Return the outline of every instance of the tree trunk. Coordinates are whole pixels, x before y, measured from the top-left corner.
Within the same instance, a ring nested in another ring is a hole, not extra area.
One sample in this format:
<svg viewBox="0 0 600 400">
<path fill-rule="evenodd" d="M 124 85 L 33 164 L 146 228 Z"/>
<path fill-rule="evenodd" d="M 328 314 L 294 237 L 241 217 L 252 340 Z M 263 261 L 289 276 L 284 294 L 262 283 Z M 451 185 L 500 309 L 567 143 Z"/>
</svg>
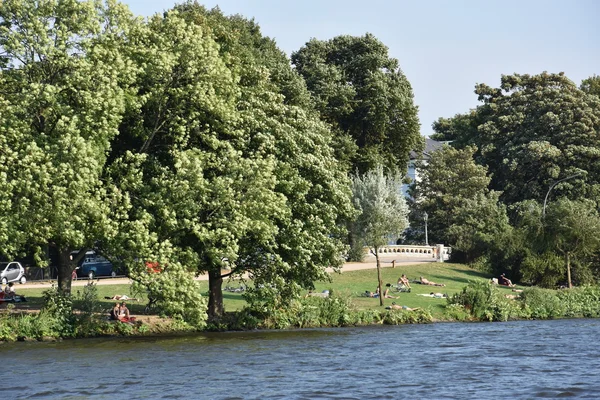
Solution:
<svg viewBox="0 0 600 400">
<path fill-rule="evenodd" d="M 381 274 L 380 261 L 379 257 L 378 248 L 375 248 L 376 266 L 377 266 L 378 282 L 379 293 L 380 305 L 383 306 L 384 304 L 383 299 L 384 293 L 382 289 L 382 281 Z"/>
<path fill-rule="evenodd" d="M 57 279 L 58 289 L 64 294 L 70 294 L 71 292 L 72 274 L 75 269 L 75 265 L 73 263 L 71 259 L 71 253 L 70 249 L 58 249 L 59 256 L 58 257 L 58 274 Z"/>
<path fill-rule="evenodd" d="M 223 279 L 221 273 L 220 268 L 216 268 L 208 272 L 209 278 L 209 294 L 208 311 L 207 309 L 209 320 L 216 319 L 223 316 L 224 312 L 223 303 L 223 298 L 222 287 Z"/>
<path fill-rule="evenodd" d="M 565 257 L 566 259 L 567 275 L 568 287 L 571 288 L 572 288 L 571 274 L 570 261 L 570 257 L 569 253 L 566 253 Z"/>
</svg>

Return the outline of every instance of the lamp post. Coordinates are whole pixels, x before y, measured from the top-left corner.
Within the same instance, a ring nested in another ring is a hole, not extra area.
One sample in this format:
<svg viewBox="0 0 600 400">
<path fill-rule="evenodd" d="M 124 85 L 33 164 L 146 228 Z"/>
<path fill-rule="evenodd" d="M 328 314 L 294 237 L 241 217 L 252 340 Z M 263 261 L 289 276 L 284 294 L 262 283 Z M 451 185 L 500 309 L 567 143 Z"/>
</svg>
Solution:
<svg viewBox="0 0 600 400">
<path fill-rule="evenodd" d="M 426 246 L 428 246 L 428 231 L 427 226 L 428 216 L 427 212 L 424 212 L 423 217 L 424 217 L 425 229 L 425 236 Z"/>
<path fill-rule="evenodd" d="M 543 205 L 543 209 L 542 216 L 545 216 L 545 212 L 548 198 L 551 191 L 557 184 L 562 182 L 579 176 L 583 174 L 581 172 L 576 174 L 575 174 L 559 180 L 553 183 L 549 188 L 546 194 Z"/>
</svg>

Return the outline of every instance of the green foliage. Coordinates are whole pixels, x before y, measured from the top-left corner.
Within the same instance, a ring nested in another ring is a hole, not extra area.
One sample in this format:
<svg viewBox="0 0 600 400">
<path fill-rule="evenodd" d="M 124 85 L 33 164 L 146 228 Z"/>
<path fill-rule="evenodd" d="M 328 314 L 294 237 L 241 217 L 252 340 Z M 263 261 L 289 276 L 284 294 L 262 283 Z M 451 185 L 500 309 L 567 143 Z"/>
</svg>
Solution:
<svg viewBox="0 0 600 400">
<path fill-rule="evenodd" d="M 375 251 L 380 247 L 386 245 L 391 235 L 400 236 L 408 224 L 407 216 L 408 210 L 404 196 L 400 192 L 401 180 L 398 175 L 385 176 L 383 167 L 379 166 L 362 175 L 354 176 L 352 188 L 354 205 L 359 211 L 359 215 L 353 225 L 352 232 L 358 243 L 369 247 Z"/>
<path fill-rule="evenodd" d="M 562 317 L 564 314 L 565 308 L 563 302 L 560 300 L 555 291 L 538 288 L 527 288 L 520 294 L 524 307 L 524 313 L 531 318 L 536 319 L 550 319 Z"/>
<path fill-rule="evenodd" d="M 177 319 L 181 319 L 194 328 L 201 329 L 205 326 L 207 318 L 206 308 L 207 304 L 207 299 L 201 295 L 201 291 L 198 282 L 194 280 L 194 276 L 185 269 L 181 264 L 174 262 L 170 263 L 159 273 L 150 272 L 143 263 L 131 264 L 132 272 L 131 278 L 135 280 L 135 286 L 146 291 L 148 299 L 152 299 L 157 311 L 161 314 Z"/>
<path fill-rule="evenodd" d="M 398 60 L 389 57 L 387 47 L 371 34 L 360 37 L 339 36 L 327 41 L 312 39 L 296 52 L 292 54 L 292 62 L 298 72 L 303 76 L 322 119 L 331 124 L 337 136 L 341 157 L 348 159 L 348 152 L 353 150 L 351 140 L 359 150 L 349 160 L 352 164 L 351 171 L 356 170 L 363 173 L 377 165 L 384 165 L 390 170 L 398 169 L 405 171 L 410 151 L 422 148 L 424 142 L 420 136 L 417 108 L 414 104 L 411 85 L 399 67 Z"/>
<path fill-rule="evenodd" d="M 594 271 L 590 266 L 600 245 L 600 219 L 595 202 L 585 199 L 574 201 L 562 198 L 557 201 L 547 204 L 545 215 L 543 207 L 531 201 L 520 203 L 516 218 L 518 226 L 516 234 L 520 236 L 522 245 L 525 250 L 519 268 L 524 281 L 544 287 L 555 288 L 563 284 L 571 285 L 573 278 L 580 284 L 593 283 L 594 279 Z"/>
<path fill-rule="evenodd" d="M 361 318 L 361 314 L 357 313 L 351 301 L 350 297 L 334 293 L 330 293 L 329 297 L 319 297 L 313 296 L 298 298 L 285 307 L 275 307 L 268 309 L 259 309 L 247 308 L 240 313 L 237 326 L 246 329 L 256 327 L 268 329 L 306 328 L 315 327 L 336 327 L 354 324 Z"/>
<path fill-rule="evenodd" d="M 486 321 L 505 321 L 518 318 L 521 314 L 520 306 L 513 301 L 503 296 L 495 286 L 485 281 L 472 281 L 459 292 L 448 298 L 448 305 L 453 305 L 452 312 L 463 318 L 462 312 L 457 306 L 463 307 L 474 319 Z"/>
<path fill-rule="evenodd" d="M 74 320 L 75 320 L 73 313 L 73 300 L 70 294 L 61 290 L 56 286 L 53 285 L 51 288 L 43 292 L 44 304 L 40 315 L 46 316 L 54 321 L 54 328 L 60 337 L 69 337 L 73 335 Z"/>
<path fill-rule="evenodd" d="M 600 165 L 598 161 L 600 138 L 597 134 L 600 128 L 600 99 L 592 88 L 595 78 L 583 83 L 581 90 L 563 74 L 550 74 L 545 72 L 538 75 L 503 75 L 498 89 L 482 84 L 477 85 L 475 92 L 483 103 L 470 113 L 457 116 L 449 120 L 442 120 L 434 126 L 438 134 L 435 138 L 453 140 L 452 145 L 461 149 L 472 144 L 478 147 L 475 156 L 478 163 L 487 167 L 492 177 L 491 188 L 502 192 L 501 199 L 505 204 L 510 205 L 528 199 L 543 200 L 550 185 L 560 179 L 581 172 L 577 178 L 562 182 L 554 188 L 554 195 L 575 199 L 583 197 L 596 198 L 600 181 Z"/>
<path fill-rule="evenodd" d="M 472 320 L 473 316 L 465 306 L 461 304 L 454 303 L 446 305 L 445 315 L 446 319 L 452 321 L 456 321 L 463 322 Z"/>
<path fill-rule="evenodd" d="M 492 250 L 500 237 L 510 230 L 505 208 L 498 202 L 499 193 L 488 189 L 490 178 L 485 167 L 475 164 L 473 156 L 476 150 L 473 146 L 458 150 L 447 146 L 431 154 L 428 164 L 420 166 L 421 180 L 414 185 L 411 192 L 414 199 L 411 217 L 413 225 L 423 226 L 422 218 L 425 211 L 428 215 L 428 227 L 430 242 L 442 243 L 453 247 L 453 257 L 470 261 L 487 254 Z"/>
<path fill-rule="evenodd" d="M 529 253 L 522 263 L 520 267 L 523 282 L 540 286 L 546 288 L 557 288 L 561 283 L 565 282 L 565 268 L 564 259 L 554 252 L 546 252 L 542 254 L 535 254 Z"/>
<path fill-rule="evenodd" d="M 97 285 L 90 281 L 82 288 L 82 292 L 80 292 L 79 289 L 73 297 L 73 307 L 77 309 L 81 312 L 79 316 L 90 319 L 96 314 L 102 312 L 102 306 L 99 300 L 98 295 L 98 290 Z"/>
<path fill-rule="evenodd" d="M 585 92 L 589 94 L 591 94 L 600 97 L 600 76 L 594 74 L 594 75 L 588 78 L 583 80 L 580 86 L 580 89 Z"/>
<path fill-rule="evenodd" d="M 564 316 L 572 318 L 573 317 L 596 318 L 600 317 L 600 287 L 596 286 L 585 286 L 581 287 L 557 291 L 556 295 L 560 301 L 564 311 Z"/>
<path fill-rule="evenodd" d="M 125 7 L 115 2 L 81 1 L 55 1 L 33 2 L 26 0 L 0 2 L 0 45 L 3 61 L 0 65 L 0 108 L 0 124 L 3 128 L 0 140 L 0 190 L 9 201 L 3 201 L 0 209 L 0 241 L 2 251 L 12 255 L 26 247 L 35 249 L 38 263 L 45 264 L 43 246 L 49 245 L 60 253 L 58 276 L 61 290 L 70 290 L 71 271 L 76 267 L 69 259 L 69 253 L 73 250 L 91 246 L 99 240 L 112 235 L 117 230 L 109 215 L 119 196 L 103 177 L 111 141 L 116 135 L 126 104 L 126 92 L 133 75 L 130 64 L 121 50 L 125 45 L 126 35 L 134 21 Z"/>
<path fill-rule="evenodd" d="M 410 311 L 402 310 L 390 310 L 383 313 L 382 323 L 390 325 L 407 324 L 416 324 L 431 323 L 433 319 L 430 312 L 423 309 Z"/>
</svg>

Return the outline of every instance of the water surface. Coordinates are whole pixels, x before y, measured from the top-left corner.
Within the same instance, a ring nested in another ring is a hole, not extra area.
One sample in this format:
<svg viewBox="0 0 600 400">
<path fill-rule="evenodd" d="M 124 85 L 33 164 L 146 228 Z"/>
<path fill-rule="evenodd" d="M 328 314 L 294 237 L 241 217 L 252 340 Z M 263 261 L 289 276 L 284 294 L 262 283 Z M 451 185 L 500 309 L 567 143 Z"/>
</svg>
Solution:
<svg viewBox="0 0 600 400">
<path fill-rule="evenodd" d="M 600 320 L 525 321 L 502 323 L 449 323 L 314 330 L 225 333 L 169 338 L 124 339 L 120 338 L 66 341 L 58 343 L 19 343 L 2 345 L 3 361 L 11 363 L 10 373 L 5 373 L 1 393 L 5 399 L 155 399 L 401 399 L 600 398 L 600 351 L 595 342 L 600 335 Z"/>
</svg>

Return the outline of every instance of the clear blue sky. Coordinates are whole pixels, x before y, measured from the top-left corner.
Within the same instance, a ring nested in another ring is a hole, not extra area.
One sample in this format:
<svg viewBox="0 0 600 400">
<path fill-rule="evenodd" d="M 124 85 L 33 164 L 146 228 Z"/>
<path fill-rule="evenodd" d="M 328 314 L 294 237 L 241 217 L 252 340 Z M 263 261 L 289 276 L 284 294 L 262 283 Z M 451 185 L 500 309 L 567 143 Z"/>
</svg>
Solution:
<svg viewBox="0 0 600 400">
<path fill-rule="evenodd" d="M 450 117 L 458 113 L 463 113 L 479 104 L 473 90 L 476 82 L 497 86 L 502 74 L 522 73 L 563 72 L 578 85 L 584 79 L 595 74 L 600 76 L 600 1 L 590 0 L 313 0 L 198 0 L 209 9 L 218 5 L 225 14 L 238 14 L 254 19 L 260 26 L 263 34 L 275 39 L 279 47 L 289 55 L 300 48 L 311 38 L 326 40 L 341 34 L 363 35 L 369 31 L 389 47 L 390 56 L 399 59 L 401 67 L 412 85 L 419 110 L 422 135 L 431 134 L 431 123 L 440 117 Z M 123 0 L 136 15 L 148 16 L 169 9 L 180 0 Z"/>
</svg>

